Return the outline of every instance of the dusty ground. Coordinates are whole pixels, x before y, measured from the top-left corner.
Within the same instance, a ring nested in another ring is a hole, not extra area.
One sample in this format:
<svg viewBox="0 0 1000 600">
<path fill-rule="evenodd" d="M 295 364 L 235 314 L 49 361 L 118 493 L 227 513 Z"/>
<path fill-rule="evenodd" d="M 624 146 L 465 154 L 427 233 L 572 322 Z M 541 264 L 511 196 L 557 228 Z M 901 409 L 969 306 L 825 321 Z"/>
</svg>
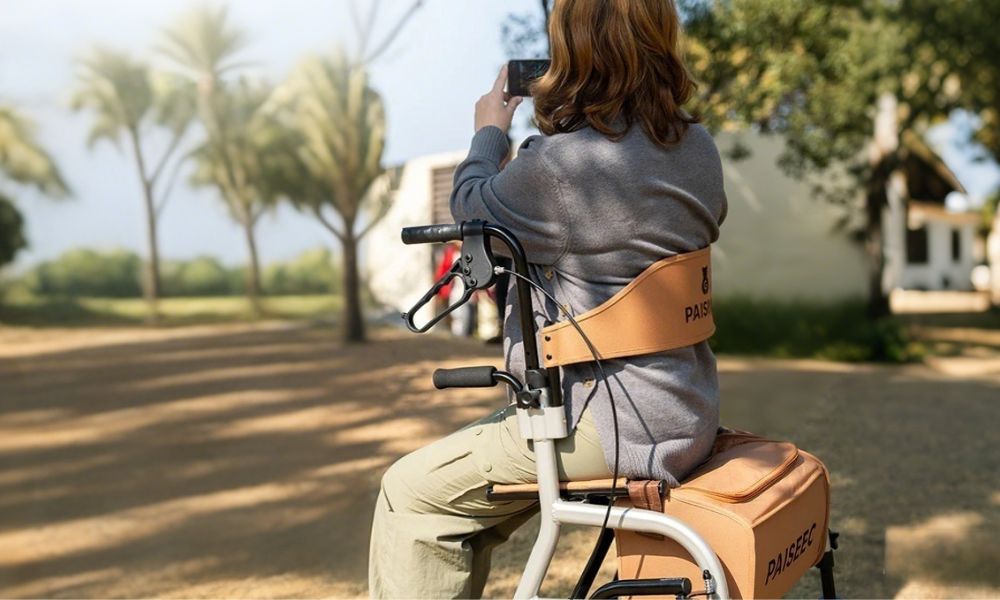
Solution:
<svg viewBox="0 0 1000 600">
<path fill-rule="evenodd" d="M 429 374 L 434 367 L 491 361 L 497 347 L 380 330 L 367 346 L 341 348 L 330 331 L 279 325 L 229 325 L 150 331 L 119 329 L 29 330 L 0 328 L 0 597 L 310 597 L 363 595 L 370 507 L 381 470 L 398 456 L 484 414 L 499 402 L 497 390 L 432 392 Z M 834 524 L 844 535 L 837 568 L 843 597 L 1000 595 L 1000 486 L 996 428 L 1000 414 L 1000 343 L 995 334 L 933 330 L 941 339 L 976 337 L 974 352 L 908 367 L 849 366 L 808 361 L 721 360 L 725 420 L 729 425 L 794 440 L 823 458 L 834 475 Z M 593 540 L 592 530 L 575 530 L 565 537 L 545 593 L 566 593 Z M 509 597 L 532 536 L 530 525 L 497 555 L 488 595 Z M 794 594 L 818 598 L 818 587 L 810 576 Z"/>
</svg>

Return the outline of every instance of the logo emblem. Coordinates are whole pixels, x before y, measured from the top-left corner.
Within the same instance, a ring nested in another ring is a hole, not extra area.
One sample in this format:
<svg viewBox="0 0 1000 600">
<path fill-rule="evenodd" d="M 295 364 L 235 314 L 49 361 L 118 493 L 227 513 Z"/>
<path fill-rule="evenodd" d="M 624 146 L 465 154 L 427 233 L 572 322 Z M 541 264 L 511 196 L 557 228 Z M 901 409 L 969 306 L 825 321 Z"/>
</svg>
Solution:
<svg viewBox="0 0 1000 600">
<path fill-rule="evenodd" d="M 702 283 L 701 287 L 703 294 L 708 294 L 710 289 L 709 276 L 709 267 L 702 267 Z"/>
</svg>

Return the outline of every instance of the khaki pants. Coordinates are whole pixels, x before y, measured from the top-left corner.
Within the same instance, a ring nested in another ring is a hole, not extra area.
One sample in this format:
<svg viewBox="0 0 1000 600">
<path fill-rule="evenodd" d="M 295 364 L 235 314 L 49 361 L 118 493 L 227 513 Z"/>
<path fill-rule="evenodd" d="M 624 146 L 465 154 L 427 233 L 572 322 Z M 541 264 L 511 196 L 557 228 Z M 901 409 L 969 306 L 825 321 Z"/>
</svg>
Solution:
<svg viewBox="0 0 1000 600">
<path fill-rule="evenodd" d="M 369 588 L 372 598 L 397 598 L 480 597 L 486 583 L 493 548 L 504 541 L 537 511 L 537 500 L 490 502 L 485 498 L 488 484 L 535 482 L 534 458 L 530 443 L 520 437 L 513 404 L 467 426 L 450 435 L 399 459 L 384 474 L 375 509 L 369 556 Z M 586 410 L 573 434 L 557 443 L 560 480 L 564 481 L 611 478 L 589 410 Z"/>
</svg>

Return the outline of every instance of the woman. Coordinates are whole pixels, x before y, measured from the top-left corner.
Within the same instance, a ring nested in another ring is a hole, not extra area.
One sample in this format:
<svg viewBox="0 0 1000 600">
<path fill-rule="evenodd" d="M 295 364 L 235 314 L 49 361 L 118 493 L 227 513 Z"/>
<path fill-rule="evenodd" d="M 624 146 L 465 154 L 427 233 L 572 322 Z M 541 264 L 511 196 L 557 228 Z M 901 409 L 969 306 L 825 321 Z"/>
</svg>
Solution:
<svg viewBox="0 0 1000 600">
<path fill-rule="evenodd" d="M 681 109 L 694 87 L 678 53 L 678 16 L 670 0 L 556 0 L 550 24 L 552 67 L 534 86 L 535 118 L 543 135 L 527 138 L 513 162 L 499 170 L 508 149 L 506 134 L 520 98 L 505 99 L 503 69 L 494 86 L 476 105 L 475 132 L 468 157 L 457 169 L 451 207 L 456 221 L 479 218 L 508 227 L 524 245 L 534 278 L 576 315 L 605 301 L 656 260 L 705 247 L 717 239 L 726 211 L 720 157 L 708 133 Z M 479 597 L 485 585 L 492 549 L 536 511 L 533 501 L 486 502 L 488 484 L 535 481 L 531 446 L 519 437 L 513 410 L 509 407 L 398 460 L 384 475 L 374 518 L 370 559 L 370 591 L 376 597 Z M 718 424 L 718 387 L 715 359 L 706 342 L 676 350 L 606 362 L 620 426 L 620 474 L 631 478 L 663 479 L 674 485 L 709 454 Z M 609 478 L 615 454 L 611 406 L 590 362 L 562 368 L 563 394 L 572 434 L 557 445 L 562 480 Z M 515 295 L 509 292 L 504 346 L 508 369 L 519 376 L 524 366 Z M 551 301 L 533 290 L 538 327 L 562 318 Z"/>
</svg>

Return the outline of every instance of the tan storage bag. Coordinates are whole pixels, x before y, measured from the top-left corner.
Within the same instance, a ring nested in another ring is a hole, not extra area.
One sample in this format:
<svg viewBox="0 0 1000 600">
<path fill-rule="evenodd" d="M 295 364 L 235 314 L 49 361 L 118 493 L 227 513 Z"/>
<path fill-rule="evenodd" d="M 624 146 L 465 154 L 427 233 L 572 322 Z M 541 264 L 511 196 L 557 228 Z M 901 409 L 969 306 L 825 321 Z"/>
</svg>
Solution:
<svg viewBox="0 0 1000 600">
<path fill-rule="evenodd" d="M 716 552 L 726 573 L 732 598 L 780 598 L 813 566 L 819 562 L 826 548 L 829 508 L 829 480 L 827 470 L 819 460 L 790 443 L 765 439 L 749 433 L 724 430 L 718 436 L 712 455 L 677 488 L 670 490 L 667 498 L 651 497 L 652 486 L 630 481 L 630 500 L 621 499 L 617 504 L 659 510 L 682 521 L 699 533 Z M 620 579 L 671 577 L 688 577 L 696 590 L 701 589 L 702 572 L 676 542 L 653 535 L 626 531 L 616 531 Z"/>
</svg>

